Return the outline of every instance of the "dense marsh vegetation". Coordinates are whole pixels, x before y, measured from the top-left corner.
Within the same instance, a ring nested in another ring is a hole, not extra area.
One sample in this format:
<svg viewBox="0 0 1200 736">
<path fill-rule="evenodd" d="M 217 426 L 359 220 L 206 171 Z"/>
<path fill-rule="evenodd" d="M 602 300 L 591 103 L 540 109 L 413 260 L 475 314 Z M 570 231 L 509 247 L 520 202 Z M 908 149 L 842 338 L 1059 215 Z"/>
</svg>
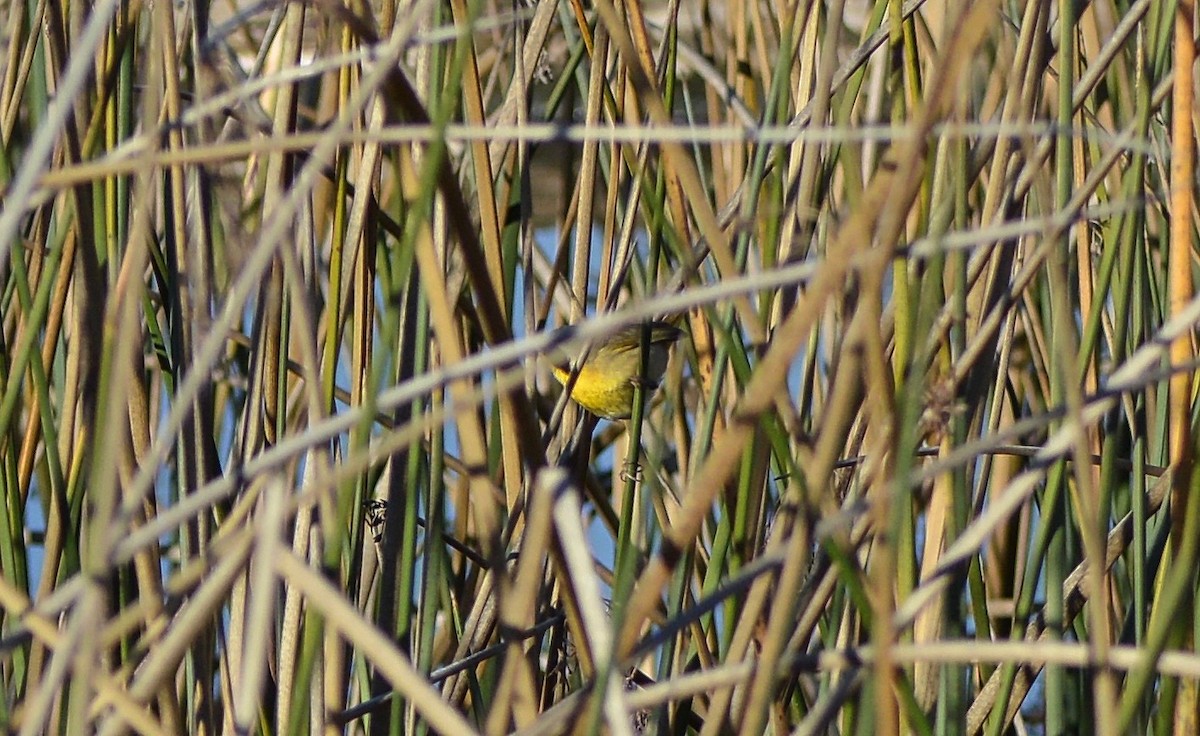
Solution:
<svg viewBox="0 0 1200 736">
<path fill-rule="evenodd" d="M 461 0 L 262 2 L 4 0 L 0 88 L 0 468 L 8 513 L 0 527 L 0 723 L 15 733 L 776 733 L 1200 733 L 1197 591 L 1200 547 L 1195 384 L 1194 1 L 884 0 Z M 597 421 L 566 400 L 548 369 L 629 326 L 668 317 L 683 327 L 659 390 L 643 390 L 630 421 Z"/>
</svg>

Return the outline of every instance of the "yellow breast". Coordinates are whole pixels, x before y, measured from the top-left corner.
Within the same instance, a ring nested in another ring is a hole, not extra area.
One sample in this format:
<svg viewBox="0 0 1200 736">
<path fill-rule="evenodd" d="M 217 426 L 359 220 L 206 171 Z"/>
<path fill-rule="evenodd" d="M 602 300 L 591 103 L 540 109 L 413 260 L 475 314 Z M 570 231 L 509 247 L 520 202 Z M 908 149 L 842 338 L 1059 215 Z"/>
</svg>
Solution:
<svg viewBox="0 0 1200 736">
<path fill-rule="evenodd" d="M 598 371 L 585 365 L 580 370 L 571 392 L 571 398 L 593 414 L 610 419 L 621 419 L 630 417 L 634 396 L 634 385 L 625 377 L 615 376 L 610 372 Z M 570 371 L 564 368 L 555 366 L 552 370 L 557 380 L 565 386 L 570 379 Z"/>
</svg>

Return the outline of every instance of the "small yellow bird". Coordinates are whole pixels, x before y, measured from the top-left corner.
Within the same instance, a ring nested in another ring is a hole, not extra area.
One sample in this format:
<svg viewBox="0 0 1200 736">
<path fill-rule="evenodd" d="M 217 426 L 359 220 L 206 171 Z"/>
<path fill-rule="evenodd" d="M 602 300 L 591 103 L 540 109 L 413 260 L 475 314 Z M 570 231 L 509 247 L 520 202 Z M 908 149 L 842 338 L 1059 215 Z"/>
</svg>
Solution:
<svg viewBox="0 0 1200 736">
<path fill-rule="evenodd" d="M 627 419 L 632 414 L 636 385 L 640 378 L 642 325 L 635 325 L 618 332 L 604 342 L 593 346 L 579 370 L 571 392 L 571 398 L 590 412 L 600 417 L 610 419 Z M 682 332 L 670 322 L 653 321 L 648 324 L 649 338 L 645 381 L 652 387 L 656 387 L 666 368 L 670 348 Z M 552 370 L 557 380 L 565 386 L 569 385 L 571 374 L 570 365 L 553 365 Z"/>
</svg>

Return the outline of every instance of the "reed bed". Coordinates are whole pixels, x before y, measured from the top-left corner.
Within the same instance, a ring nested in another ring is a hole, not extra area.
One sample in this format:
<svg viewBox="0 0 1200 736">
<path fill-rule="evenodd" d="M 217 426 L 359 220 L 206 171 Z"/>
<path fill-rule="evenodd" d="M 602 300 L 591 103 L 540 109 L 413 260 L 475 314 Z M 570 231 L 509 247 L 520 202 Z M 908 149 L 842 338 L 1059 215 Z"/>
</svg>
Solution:
<svg viewBox="0 0 1200 736">
<path fill-rule="evenodd" d="M 0 460 L 7 512 L 0 530 L 0 721 L 10 733 L 612 733 L 616 734 L 1200 733 L 1197 580 L 1200 531 L 1195 342 L 1194 1 L 651 0 L 192 2 L 6 0 L 0 54 Z M 665 317 L 683 326 L 660 389 L 643 386 L 629 421 L 599 421 L 569 401 L 548 370 L 630 326 Z"/>
</svg>

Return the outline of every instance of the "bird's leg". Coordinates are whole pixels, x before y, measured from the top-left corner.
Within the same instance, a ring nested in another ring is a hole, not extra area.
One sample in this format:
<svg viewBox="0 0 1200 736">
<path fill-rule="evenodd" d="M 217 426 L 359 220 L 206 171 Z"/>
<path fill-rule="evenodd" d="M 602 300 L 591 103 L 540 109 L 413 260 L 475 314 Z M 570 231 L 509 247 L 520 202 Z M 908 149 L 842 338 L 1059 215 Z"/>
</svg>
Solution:
<svg viewBox="0 0 1200 736">
<path fill-rule="evenodd" d="M 365 515 L 364 520 L 366 524 L 371 530 L 373 534 L 373 540 L 377 543 L 382 540 L 387 514 L 387 502 L 381 499 L 369 499 L 364 502 Z"/>
<path fill-rule="evenodd" d="M 624 463 L 619 477 L 622 482 L 627 482 L 632 481 L 636 483 L 641 483 L 643 479 L 642 469 L 640 464 L 632 459 Z"/>
<path fill-rule="evenodd" d="M 650 404 L 650 393 L 659 388 L 659 382 L 655 381 L 649 380 L 641 376 L 635 376 L 629 380 L 635 389 L 641 388 L 645 396 L 645 403 L 648 412 Z M 641 483 L 643 478 L 641 465 L 633 460 L 625 462 L 625 467 L 621 470 L 620 479 L 624 482 L 632 481 L 637 483 Z"/>
</svg>

